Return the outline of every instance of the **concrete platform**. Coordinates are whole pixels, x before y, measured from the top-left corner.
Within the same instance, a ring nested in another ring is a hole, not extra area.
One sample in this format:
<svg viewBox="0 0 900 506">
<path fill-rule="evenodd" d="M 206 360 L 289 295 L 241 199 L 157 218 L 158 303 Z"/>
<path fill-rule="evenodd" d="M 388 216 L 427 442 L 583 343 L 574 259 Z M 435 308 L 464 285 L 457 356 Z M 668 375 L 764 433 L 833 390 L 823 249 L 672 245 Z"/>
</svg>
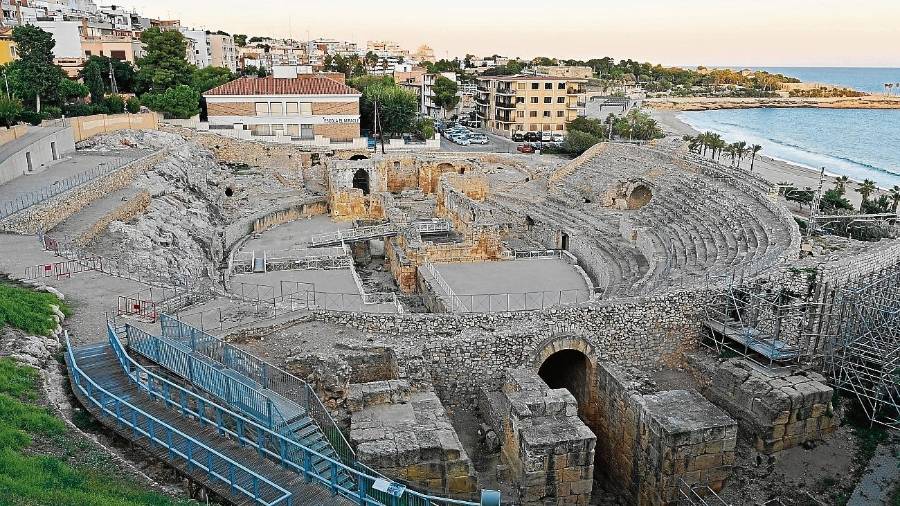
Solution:
<svg viewBox="0 0 900 506">
<path fill-rule="evenodd" d="M 590 296 L 590 291 L 579 271 L 573 266 L 559 259 L 529 259 L 525 260 L 469 263 L 434 264 L 438 271 L 448 283 L 462 303 L 465 312 L 491 312 L 513 310 L 532 310 L 587 301 Z"/>
<path fill-rule="evenodd" d="M 329 217 L 322 215 L 300 220 L 280 225 L 264 232 L 258 236 L 247 241 L 241 248 L 240 253 L 248 253 L 254 250 L 259 257 L 265 251 L 269 257 L 295 257 L 315 255 L 330 255 L 342 253 L 342 248 L 338 247 L 311 248 L 307 247 L 310 238 L 315 235 L 353 228 L 352 224 L 345 222 L 336 222 Z"/>
</svg>

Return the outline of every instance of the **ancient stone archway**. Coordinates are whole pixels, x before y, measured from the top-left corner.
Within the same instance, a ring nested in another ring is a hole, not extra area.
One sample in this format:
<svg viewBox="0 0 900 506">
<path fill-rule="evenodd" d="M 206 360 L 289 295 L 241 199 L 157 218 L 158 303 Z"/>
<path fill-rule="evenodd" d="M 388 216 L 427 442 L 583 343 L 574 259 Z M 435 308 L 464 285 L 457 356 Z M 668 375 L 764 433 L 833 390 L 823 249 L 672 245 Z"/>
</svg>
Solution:
<svg viewBox="0 0 900 506">
<path fill-rule="evenodd" d="M 648 186 L 641 184 L 633 188 L 626 198 L 627 208 L 631 210 L 642 208 L 650 202 L 653 196 L 652 191 Z"/>
<path fill-rule="evenodd" d="M 357 170 L 354 174 L 352 184 L 353 188 L 361 189 L 364 195 L 368 195 L 370 191 L 370 187 L 369 174 L 367 170 L 362 168 Z"/>
</svg>

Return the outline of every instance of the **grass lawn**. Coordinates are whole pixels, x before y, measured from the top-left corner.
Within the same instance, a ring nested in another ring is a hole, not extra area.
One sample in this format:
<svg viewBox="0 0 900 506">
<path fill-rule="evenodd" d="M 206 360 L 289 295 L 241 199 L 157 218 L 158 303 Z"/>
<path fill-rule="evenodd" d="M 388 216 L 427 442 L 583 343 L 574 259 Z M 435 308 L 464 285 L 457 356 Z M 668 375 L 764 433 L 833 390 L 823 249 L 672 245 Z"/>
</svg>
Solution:
<svg viewBox="0 0 900 506">
<path fill-rule="evenodd" d="M 39 393 L 40 376 L 37 370 L 20 364 L 8 357 L 0 357 L 0 506 L 168 506 L 196 504 L 192 501 L 179 501 L 134 485 L 134 476 L 116 472 L 122 467 L 99 447 L 72 430 L 40 404 Z M 56 326 L 49 305 L 58 305 L 64 313 L 69 314 L 69 308 L 54 295 L 22 288 L 0 279 L 0 331 L 6 324 L 33 334 L 49 335 Z"/>
<path fill-rule="evenodd" d="M 6 324 L 32 334 L 39 335 L 48 335 L 57 327 L 49 305 L 57 305 L 67 317 L 70 313 L 70 309 L 65 303 L 52 294 L 19 287 L 0 280 L 0 329 Z"/>
</svg>

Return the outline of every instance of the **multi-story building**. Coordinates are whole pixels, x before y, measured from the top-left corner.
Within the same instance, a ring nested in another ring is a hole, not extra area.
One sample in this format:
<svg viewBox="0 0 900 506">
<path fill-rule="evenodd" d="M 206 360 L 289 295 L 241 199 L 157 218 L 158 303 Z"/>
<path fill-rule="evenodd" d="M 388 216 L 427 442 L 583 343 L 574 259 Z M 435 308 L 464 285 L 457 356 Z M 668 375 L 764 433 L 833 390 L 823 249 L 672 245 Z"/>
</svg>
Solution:
<svg viewBox="0 0 900 506">
<path fill-rule="evenodd" d="M 341 82 L 319 74 L 296 75 L 292 77 L 243 77 L 210 90 L 203 95 L 207 105 L 208 127 L 213 132 L 234 137 L 324 147 L 334 146 L 360 148 L 366 146 L 366 140 L 360 137 L 360 93 Z"/>
<path fill-rule="evenodd" d="M 409 59 L 410 55 L 408 50 L 404 50 L 396 43 L 392 41 L 367 41 L 367 52 L 372 52 L 381 58 Z"/>
<path fill-rule="evenodd" d="M 419 63 L 427 61 L 430 62 L 436 62 L 436 57 L 434 51 L 429 45 L 423 44 L 417 48 L 417 50 L 409 56 L 413 61 Z"/>
<path fill-rule="evenodd" d="M 12 28 L 6 27 L 0 29 L 0 65 L 8 63 L 16 59 L 16 48 L 15 43 L 12 38 Z"/>
<path fill-rule="evenodd" d="M 546 132 L 561 133 L 565 132 L 567 122 L 574 120 L 584 110 L 586 97 L 586 80 L 569 78 L 531 75 L 483 77 L 477 79 L 476 114 L 483 123 L 484 127 L 500 135 L 511 136 L 513 132 Z"/>
<path fill-rule="evenodd" d="M 208 43 L 210 50 L 210 66 L 227 68 L 233 72 L 237 72 L 237 50 L 232 36 L 218 33 L 212 33 L 207 36 Z"/>
<path fill-rule="evenodd" d="M 453 71 L 433 74 L 424 73 L 420 75 L 412 77 L 401 83 L 401 86 L 415 92 L 419 100 L 419 110 L 422 115 L 437 119 L 445 117 L 448 113 L 452 114 L 456 111 L 446 111 L 435 103 L 435 95 L 433 89 L 435 83 L 439 77 L 444 77 L 456 82 L 456 75 Z"/>
<path fill-rule="evenodd" d="M 185 38 L 190 40 L 187 57 L 188 62 L 194 65 L 198 68 L 204 68 L 211 65 L 211 50 L 206 31 L 202 30 L 187 29 L 182 27 L 180 31 Z"/>
</svg>

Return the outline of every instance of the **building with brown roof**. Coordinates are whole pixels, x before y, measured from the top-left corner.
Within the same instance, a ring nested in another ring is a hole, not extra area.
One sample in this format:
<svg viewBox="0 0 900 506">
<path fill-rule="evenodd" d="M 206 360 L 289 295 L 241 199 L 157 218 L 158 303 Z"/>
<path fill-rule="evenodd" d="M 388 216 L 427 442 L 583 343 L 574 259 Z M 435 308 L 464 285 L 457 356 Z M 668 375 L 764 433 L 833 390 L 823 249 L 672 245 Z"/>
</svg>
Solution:
<svg viewBox="0 0 900 506">
<path fill-rule="evenodd" d="M 365 140 L 360 137 L 360 93 L 342 82 L 320 74 L 295 75 L 294 77 L 243 77 L 204 92 L 209 129 L 214 132 L 241 138 L 262 140 L 322 147 L 365 147 Z"/>
</svg>

